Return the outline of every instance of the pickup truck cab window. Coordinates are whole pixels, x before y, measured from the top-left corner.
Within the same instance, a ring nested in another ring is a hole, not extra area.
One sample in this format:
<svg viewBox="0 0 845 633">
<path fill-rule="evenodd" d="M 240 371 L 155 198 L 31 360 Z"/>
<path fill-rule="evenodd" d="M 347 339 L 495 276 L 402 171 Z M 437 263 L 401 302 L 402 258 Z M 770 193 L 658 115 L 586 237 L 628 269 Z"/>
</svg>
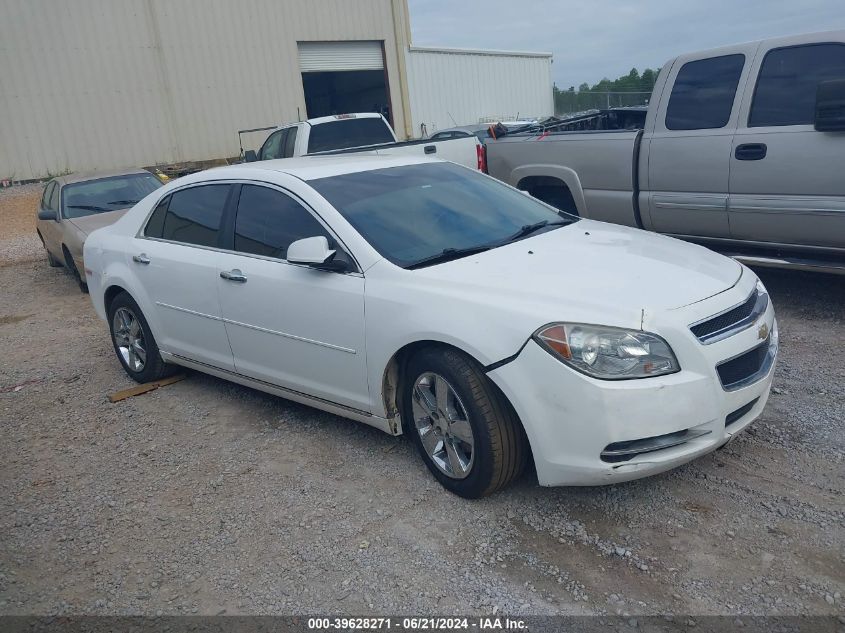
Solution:
<svg viewBox="0 0 845 633">
<path fill-rule="evenodd" d="M 380 118 L 348 118 L 312 126 L 308 142 L 308 153 L 339 149 L 344 149 L 386 143 L 393 143 L 395 139 L 387 123 Z"/>
<path fill-rule="evenodd" d="M 334 240 L 316 218 L 298 202 L 289 196 L 277 190 L 257 185 L 242 185 L 235 222 L 234 241 L 234 251 L 286 260 L 288 246 L 293 242 L 306 237 L 325 236 L 331 244 Z"/>
<path fill-rule="evenodd" d="M 265 160 L 281 158 L 284 144 L 284 140 L 287 134 L 288 130 L 287 128 L 275 132 L 270 135 L 262 146 L 259 152 L 258 160 Z"/>
<path fill-rule="evenodd" d="M 165 240 L 199 246 L 218 247 L 221 223 L 226 202 L 231 186 L 227 184 L 212 184 L 187 188 L 175 192 L 160 203 L 148 222 L 145 231 L 146 237 L 159 237 Z"/>
<path fill-rule="evenodd" d="M 745 62 L 745 56 L 741 54 L 734 54 L 687 62 L 679 71 L 672 90 L 667 109 L 665 123 L 667 130 L 715 129 L 724 127 L 729 121 L 739 82 Z"/>
<path fill-rule="evenodd" d="M 820 43 L 773 49 L 768 52 L 763 61 L 757 82 L 748 122 L 749 127 L 800 125 L 809 125 L 813 123 L 817 85 L 823 81 L 845 78 L 845 45 L 838 43 Z"/>
<path fill-rule="evenodd" d="M 295 147 L 298 129 L 297 127 L 288 128 L 288 132 L 284 139 L 283 148 L 283 157 L 288 158 L 293 157 L 295 153 Z"/>
</svg>

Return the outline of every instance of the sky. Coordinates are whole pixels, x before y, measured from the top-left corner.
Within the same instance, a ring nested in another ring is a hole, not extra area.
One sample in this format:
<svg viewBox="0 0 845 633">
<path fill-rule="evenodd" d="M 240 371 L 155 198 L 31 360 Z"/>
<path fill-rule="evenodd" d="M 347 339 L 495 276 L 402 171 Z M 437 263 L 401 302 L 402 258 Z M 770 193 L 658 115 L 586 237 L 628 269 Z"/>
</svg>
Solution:
<svg viewBox="0 0 845 633">
<path fill-rule="evenodd" d="M 626 74 L 634 67 L 641 71 L 646 67 L 657 68 L 676 55 L 714 47 L 776 36 L 845 28 L 845 0 L 579 0 L 409 0 L 413 45 L 551 52 L 554 56 L 552 70 L 553 80 L 561 90 L 585 83 L 594 84 L 605 77 L 613 79 Z"/>
</svg>

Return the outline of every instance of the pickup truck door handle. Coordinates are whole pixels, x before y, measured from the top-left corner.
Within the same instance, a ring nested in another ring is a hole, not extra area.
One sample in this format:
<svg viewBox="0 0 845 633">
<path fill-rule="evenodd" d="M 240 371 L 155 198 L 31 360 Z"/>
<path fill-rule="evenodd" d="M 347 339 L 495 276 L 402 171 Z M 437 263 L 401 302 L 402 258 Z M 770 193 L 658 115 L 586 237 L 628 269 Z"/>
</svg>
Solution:
<svg viewBox="0 0 845 633">
<path fill-rule="evenodd" d="M 750 161 L 751 160 L 760 160 L 765 158 L 767 153 L 767 148 L 766 144 L 760 143 L 739 144 L 735 149 L 735 158 L 738 160 Z"/>
<path fill-rule="evenodd" d="M 142 254 L 132 256 L 133 262 L 144 265 L 148 265 L 151 261 L 149 257 L 144 253 L 140 253 Z"/>
<path fill-rule="evenodd" d="M 220 271 L 220 277 L 226 280 L 238 283 L 244 283 L 247 281 L 247 277 L 238 269 L 234 269 L 230 271 Z"/>
<path fill-rule="evenodd" d="M 427 154 L 433 154 L 437 152 L 437 147 L 434 145 L 428 145 L 424 147 L 424 153 Z"/>
</svg>

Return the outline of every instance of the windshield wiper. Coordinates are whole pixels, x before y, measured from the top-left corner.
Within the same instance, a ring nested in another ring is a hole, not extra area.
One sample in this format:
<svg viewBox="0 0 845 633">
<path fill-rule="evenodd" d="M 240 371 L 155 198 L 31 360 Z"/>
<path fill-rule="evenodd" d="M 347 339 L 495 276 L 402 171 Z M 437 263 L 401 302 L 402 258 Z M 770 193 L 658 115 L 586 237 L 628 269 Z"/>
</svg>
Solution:
<svg viewBox="0 0 845 633">
<path fill-rule="evenodd" d="M 91 211 L 104 212 L 112 210 L 110 209 L 98 206 L 90 205 L 66 205 L 67 208 L 82 209 Z"/>
<path fill-rule="evenodd" d="M 524 225 L 515 233 L 504 240 L 501 244 L 506 244 L 528 236 L 541 229 L 550 226 L 567 225 L 573 223 L 570 221 L 561 219 L 552 221 L 547 220 L 543 220 L 536 223 Z"/>
<path fill-rule="evenodd" d="M 463 248 L 447 248 L 434 255 L 426 257 L 409 265 L 405 266 L 406 269 L 411 270 L 435 264 L 451 261 L 466 256 L 490 250 L 494 246 L 488 245 L 480 245 L 478 246 Z"/>
<path fill-rule="evenodd" d="M 106 204 L 114 205 L 123 204 L 135 204 L 140 200 L 117 200 L 115 201 L 110 201 Z"/>
</svg>

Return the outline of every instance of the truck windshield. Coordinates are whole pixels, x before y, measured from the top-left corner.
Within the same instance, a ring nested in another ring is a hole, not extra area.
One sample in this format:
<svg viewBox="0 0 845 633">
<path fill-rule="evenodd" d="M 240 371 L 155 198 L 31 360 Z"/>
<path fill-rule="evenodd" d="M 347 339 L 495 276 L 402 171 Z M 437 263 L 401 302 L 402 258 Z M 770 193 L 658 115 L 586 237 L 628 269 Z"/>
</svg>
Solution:
<svg viewBox="0 0 845 633">
<path fill-rule="evenodd" d="M 348 118 L 319 124 L 311 126 L 308 144 L 308 153 L 344 149 L 378 144 L 391 143 L 395 140 L 389 127 L 382 118 L 368 117 L 370 118 Z"/>
<path fill-rule="evenodd" d="M 310 185 L 333 205 L 380 254 L 398 266 L 412 268 L 433 264 L 495 247 L 577 221 L 578 217 L 557 212 L 552 208 L 489 177 L 450 163 L 440 162 L 410 165 L 341 175 L 308 181 Z"/>
<path fill-rule="evenodd" d="M 62 190 L 62 216 L 69 219 L 131 207 L 147 195 L 162 186 L 162 182 L 150 172 L 109 177 L 66 185 Z"/>
</svg>

